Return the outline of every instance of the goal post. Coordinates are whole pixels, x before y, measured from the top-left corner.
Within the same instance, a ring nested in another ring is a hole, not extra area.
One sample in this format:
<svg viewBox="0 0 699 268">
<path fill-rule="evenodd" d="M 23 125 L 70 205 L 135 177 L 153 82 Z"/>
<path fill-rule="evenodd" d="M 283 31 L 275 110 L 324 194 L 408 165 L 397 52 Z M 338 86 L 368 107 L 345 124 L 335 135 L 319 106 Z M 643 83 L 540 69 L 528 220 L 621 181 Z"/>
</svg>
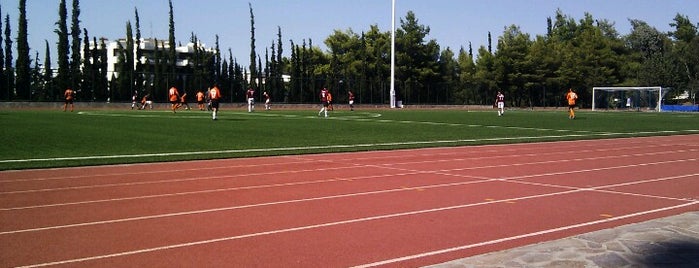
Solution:
<svg viewBox="0 0 699 268">
<path fill-rule="evenodd" d="M 660 86 L 653 86 L 649 87 L 593 87 L 592 94 L 592 111 L 601 110 L 639 110 L 656 111 L 660 112 L 662 108 L 663 98 L 667 90 Z"/>
</svg>

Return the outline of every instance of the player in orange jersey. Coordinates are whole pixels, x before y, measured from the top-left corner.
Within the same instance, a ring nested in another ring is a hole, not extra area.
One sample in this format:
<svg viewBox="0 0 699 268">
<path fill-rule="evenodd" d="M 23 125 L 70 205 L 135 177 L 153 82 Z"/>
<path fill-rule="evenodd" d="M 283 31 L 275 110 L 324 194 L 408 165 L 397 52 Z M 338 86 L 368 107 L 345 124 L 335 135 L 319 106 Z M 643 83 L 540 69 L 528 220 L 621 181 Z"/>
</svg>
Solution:
<svg viewBox="0 0 699 268">
<path fill-rule="evenodd" d="M 168 96 L 171 106 L 173 113 L 176 113 L 176 110 L 179 106 L 180 96 L 178 91 L 176 87 L 175 88 L 174 86 L 169 89 Z"/>
<path fill-rule="evenodd" d="M 201 111 L 204 111 L 204 105 L 205 95 L 201 90 L 196 93 L 196 97 L 198 106 Z"/>
<path fill-rule="evenodd" d="M 209 91 L 209 96 L 211 104 L 210 104 L 213 111 L 212 114 L 212 118 L 213 120 L 217 120 L 217 113 L 219 109 L 219 101 L 222 97 L 221 92 L 217 85 L 214 85 Z"/>
<path fill-rule="evenodd" d="M 575 108 L 577 98 L 578 98 L 577 94 L 570 88 L 567 94 L 566 93 L 566 98 L 568 103 L 569 111 L 569 119 L 574 119 L 575 117 L 574 106 Z"/>
<path fill-rule="evenodd" d="M 332 103 L 332 95 L 328 90 L 327 97 L 328 107 L 330 111 L 333 111 L 334 109 Z"/>
<path fill-rule="evenodd" d="M 189 106 L 187 101 L 186 98 L 187 95 L 186 90 L 180 97 L 180 102 L 177 107 L 186 106 L 186 110 L 190 110 L 190 106 Z"/>
</svg>

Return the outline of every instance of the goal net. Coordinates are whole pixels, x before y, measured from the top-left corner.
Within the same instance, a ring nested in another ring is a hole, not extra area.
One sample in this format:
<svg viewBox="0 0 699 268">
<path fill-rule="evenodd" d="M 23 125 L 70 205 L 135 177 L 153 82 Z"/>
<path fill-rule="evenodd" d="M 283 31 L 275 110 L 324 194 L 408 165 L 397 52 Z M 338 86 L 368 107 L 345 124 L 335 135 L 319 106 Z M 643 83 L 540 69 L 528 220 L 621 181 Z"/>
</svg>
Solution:
<svg viewBox="0 0 699 268">
<path fill-rule="evenodd" d="M 661 111 L 663 96 L 667 93 L 665 89 L 659 86 L 655 86 L 651 87 L 593 87 L 592 96 L 592 110 L 614 110 Z"/>
</svg>

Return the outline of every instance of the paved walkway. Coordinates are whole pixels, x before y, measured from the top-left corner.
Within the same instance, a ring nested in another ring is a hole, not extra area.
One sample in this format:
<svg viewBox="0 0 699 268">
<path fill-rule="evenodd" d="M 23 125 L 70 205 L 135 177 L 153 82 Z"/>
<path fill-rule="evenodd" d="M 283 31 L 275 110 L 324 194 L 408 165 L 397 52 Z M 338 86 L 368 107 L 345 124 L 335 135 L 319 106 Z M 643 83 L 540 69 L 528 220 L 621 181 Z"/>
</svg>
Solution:
<svg viewBox="0 0 699 268">
<path fill-rule="evenodd" d="M 589 233 L 563 239 L 470 257 L 432 266 L 432 268 L 455 268 L 459 267 L 478 268 L 505 267 L 564 267 L 568 268 L 589 267 L 699 267 L 699 212 L 690 212 L 683 214 Z"/>
</svg>

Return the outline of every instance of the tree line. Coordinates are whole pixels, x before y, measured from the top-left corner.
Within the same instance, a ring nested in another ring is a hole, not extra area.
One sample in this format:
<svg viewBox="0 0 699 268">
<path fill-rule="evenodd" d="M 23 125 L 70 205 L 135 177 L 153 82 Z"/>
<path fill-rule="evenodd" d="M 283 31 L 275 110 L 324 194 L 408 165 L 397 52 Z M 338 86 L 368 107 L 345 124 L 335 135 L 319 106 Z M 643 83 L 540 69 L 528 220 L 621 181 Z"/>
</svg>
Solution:
<svg viewBox="0 0 699 268">
<path fill-rule="evenodd" d="M 71 88 L 78 92 L 78 101 L 128 101 L 135 92 L 152 94 L 155 101 L 165 101 L 167 89 L 172 86 L 189 91 L 204 90 L 215 83 L 220 87 L 227 101 L 241 102 L 246 88 L 269 92 L 275 102 L 300 103 L 317 102 L 317 92 L 325 86 L 336 96 L 336 101 L 345 101 L 349 90 L 355 93 L 357 103 L 381 104 L 389 102 L 391 33 L 373 25 L 358 33 L 351 30 L 336 30 L 323 41 L 328 51 L 323 51 L 310 39 L 283 41 L 282 28 L 278 26 L 277 38 L 259 54 L 256 49 L 254 10 L 250 3 L 250 65 L 241 66 L 228 48 L 228 57 L 222 57 L 217 35 L 214 50 L 202 47 L 196 34 L 192 32 L 189 42 L 193 46 L 192 64 L 177 67 L 175 28 L 172 1 L 169 1 L 169 35 L 167 40 L 155 40 L 155 50 L 146 56 L 142 50 L 138 9 L 134 8 L 134 28 L 129 19 L 125 25 L 125 44 L 118 42 L 116 70 L 110 74 L 107 70 L 106 40 L 88 36 L 88 28 L 81 28 L 79 0 L 72 0 L 72 14 L 69 29 L 66 0 L 59 0 L 58 17 L 54 31 L 57 35 L 57 68 L 52 68 L 51 47 L 47 41 L 42 65 L 38 54 L 31 60 L 27 37 L 26 0 L 19 0 L 19 14 L 16 37 L 17 59 L 12 58 L 13 41 L 9 13 L 0 24 L 0 66 L 4 66 L 0 75 L 0 101 L 61 101 L 63 89 Z M 686 90 L 695 97 L 699 82 L 699 24 L 695 24 L 686 16 L 678 13 L 669 24 L 674 30 L 662 32 L 643 21 L 630 19 L 632 28 L 629 34 L 621 36 L 610 21 L 595 18 L 587 12 L 579 21 L 557 9 L 555 16 L 546 18 L 547 34 L 534 36 L 523 32 L 515 25 L 507 26 L 495 40 L 487 33 L 487 46 L 479 46 L 475 54 L 470 43 L 456 51 L 448 47 L 442 49 L 436 40 L 429 38 L 430 27 L 420 24 L 415 12 L 410 11 L 402 18 L 396 31 L 396 66 L 395 87 L 399 100 L 412 104 L 492 105 L 496 90 L 504 93 L 509 106 L 525 107 L 562 106 L 564 92 L 569 88 L 575 89 L 581 97 L 581 105 L 590 106 L 592 86 L 661 86 L 675 89 L 670 94 L 679 95 Z M 285 43 L 290 49 L 289 57 L 283 55 Z"/>
</svg>

